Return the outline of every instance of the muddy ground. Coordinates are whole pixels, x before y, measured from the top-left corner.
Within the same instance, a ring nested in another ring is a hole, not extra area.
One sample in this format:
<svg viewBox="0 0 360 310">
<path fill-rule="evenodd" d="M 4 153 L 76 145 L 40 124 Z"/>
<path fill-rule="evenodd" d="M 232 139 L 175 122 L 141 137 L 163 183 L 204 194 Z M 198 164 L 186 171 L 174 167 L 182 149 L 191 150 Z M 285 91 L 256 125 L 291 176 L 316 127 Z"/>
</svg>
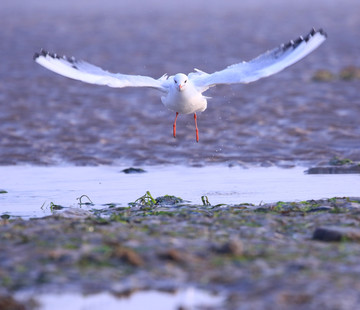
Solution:
<svg viewBox="0 0 360 310">
<path fill-rule="evenodd" d="M 224 205 L 210 206 L 204 197 L 204 206 L 188 205 L 173 197 L 165 197 L 153 201 L 145 198 L 128 208 L 119 208 L 115 206 L 91 213 L 84 211 L 66 218 L 68 211 L 44 218 L 25 221 L 20 219 L 14 220 L 3 218 L 0 225 L 0 305 L 16 301 L 9 297 L 20 291 L 33 290 L 34 301 L 20 304 L 18 309 L 32 309 L 38 292 L 65 292 L 70 290 L 89 294 L 108 290 L 119 297 L 137 290 L 156 289 L 170 291 L 190 284 L 226 296 L 223 309 L 355 309 L 360 302 L 359 283 L 360 198 L 338 198 L 291 203 L 285 202 L 256 206 L 243 204 L 230 206 Z"/>
</svg>

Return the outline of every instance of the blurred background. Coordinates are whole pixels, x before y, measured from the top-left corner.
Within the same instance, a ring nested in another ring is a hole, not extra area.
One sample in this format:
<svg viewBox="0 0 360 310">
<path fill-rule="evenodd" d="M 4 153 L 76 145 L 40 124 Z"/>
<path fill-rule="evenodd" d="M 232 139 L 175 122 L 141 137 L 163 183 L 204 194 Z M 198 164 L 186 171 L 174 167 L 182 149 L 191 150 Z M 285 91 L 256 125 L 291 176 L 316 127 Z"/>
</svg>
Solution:
<svg viewBox="0 0 360 310">
<path fill-rule="evenodd" d="M 245 1 L 185 0 L 175 2 L 156 0 L 146 1 L 126 0 L 78 1 L 2 0 L 0 14 L 0 165 L 24 164 L 47 165 L 69 164 L 73 165 L 126 164 L 146 165 L 166 164 L 204 165 L 209 163 L 279 165 L 286 163 L 306 165 L 326 161 L 336 155 L 360 161 L 360 101 L 358 93 L 360 80 L 356 73 L 360 65 L 360 17 L 360 2 L 356 0 L 306 0 L 302 1 L 266 0 Z M 189 73 L 195 67 L 208 72 L 220 70 L 231 64 L 251 59 L 266 51 L 301 35 L 306 35 L 312 27 L 325 29 L 329 39 L 317 50 L 299 63 L 276 75 L 251 84 L 215 87 L 205 94 L 211 97 L 207 110 L 198 117 L 200 142 L 196 143 L 192 115 L 178 117 L 177 139 L 172 138 L 172 125 L 175 115 L 161 104 L 160 93 L 149 89 L 116 89 L 86 84 L 62 77 L 44 69 L 32 61 L 33 54 L 41 49 L 82 59 L 115 73 L 148 75 L 157 78 L 164 74 Z"/>
</svg>

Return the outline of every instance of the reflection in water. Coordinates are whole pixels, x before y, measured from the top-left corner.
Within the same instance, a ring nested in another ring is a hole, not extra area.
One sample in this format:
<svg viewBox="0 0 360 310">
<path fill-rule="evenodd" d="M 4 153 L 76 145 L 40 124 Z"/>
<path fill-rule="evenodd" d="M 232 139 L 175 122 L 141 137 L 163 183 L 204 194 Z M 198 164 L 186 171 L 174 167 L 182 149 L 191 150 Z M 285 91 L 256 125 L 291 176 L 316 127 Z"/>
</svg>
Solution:
<svg viewBox="0 0 360 310">
<path fill-rule="evenodd" d="M 117 297 L 107 292 L 89 295 L 84 295 L 72 293 L 50 294 L 44 294 L 36 295 L 35 299 L 40 305 L 39 310 L 62 310 L 70 307 L 73 310 L 96 310 L 106 308 L 107 310 L 124 309 L 128 310 L 151 309 L 163 310 L 196 309 L 201 306 L 204 307 L 211 307 L 211 309 L 219 309 L 224 301 L 223 297 L 219 295 L 214 295 L 206 291 L 200 290 L 193 287 L 179 290 L 174 293 L 155 291 L 140 291 L 132 294 L 128 297 Z"/>
</svg>

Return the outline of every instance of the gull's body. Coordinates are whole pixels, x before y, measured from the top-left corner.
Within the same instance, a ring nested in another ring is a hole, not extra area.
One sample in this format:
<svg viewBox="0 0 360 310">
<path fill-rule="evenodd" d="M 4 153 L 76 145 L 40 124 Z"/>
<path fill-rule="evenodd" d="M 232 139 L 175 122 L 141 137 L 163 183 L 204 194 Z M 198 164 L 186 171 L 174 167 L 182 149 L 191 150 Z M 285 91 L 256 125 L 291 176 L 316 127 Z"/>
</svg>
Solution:
<svg viewBox="0 0 360 310">
<path fill-rule="evenodd" d="M 177 87 L 171 87 L 166 95 L 161 97 L 162 103 L 169 109 L 173 111 L 177 112 L 181 114 L 188 114 L 205 111 L 207 107 L 207 101 L 206 99 L 194 84 L 185 74 L 179 73 L 173 77 L 174 79 L 174 83 L 177 84 Z M 178 88 L 181 87 L 181 89 Z"/>
<path fill-rule="evenodd" d="M 141 76 L 120 74 L 113 74 L 98 67 L 83 61 L 78 61 L 73 58 L 62 57 L 42 51 L 34 55 L 35 61 L 46 68 L 59 74 L 70 78 L 88 83 L 120 88 L 127 87 L 148 87 L 156 89 L 163 93 L 161 100 L 165 107 L 177 113 L 173 127 L 173 134 L 176 138 L 176 121 L 179 114 L 194 114 L 196 130 L 196 141 L 199 141 L 198 134 L 196 113 L 205 111 L 207 107 L 207 98 L 202 94 L 211 87 L 220 84 L 248 83 L 274 74 L 297 62 L 310 53 L 325 41 L 326 35 L 322 30 L 316 31 L 313 29 L 308 35 L 289 42 L 267 52 L 248 62 L 243 62 L 229 66 L 223 70 L 209 74 L 196 69 L 194 72 L 187 75 L 180 73 L 169 77 L 165 75 L 158 79 L 145 76 Z"/>
</svg>

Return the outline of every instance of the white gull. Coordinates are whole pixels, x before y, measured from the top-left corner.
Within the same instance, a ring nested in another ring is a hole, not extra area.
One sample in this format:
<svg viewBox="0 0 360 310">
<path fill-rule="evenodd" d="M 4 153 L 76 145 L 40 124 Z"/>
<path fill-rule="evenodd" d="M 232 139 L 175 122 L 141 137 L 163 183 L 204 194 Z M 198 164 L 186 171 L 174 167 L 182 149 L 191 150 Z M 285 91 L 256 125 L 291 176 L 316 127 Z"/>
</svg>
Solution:
<svg viewBox="0 0 360 310">
<path fill-rule="evenodd" d="M 69 78 L 92 84 L 105 85 L 116 88 L 131 87 L 148 87 L 156 89 L 163 93 L 161 100 L 164 105 L 169 109 L 177 113 L 175 119 L 173 126 L 173 136 L 176 137 L 176 121 L 179 114 L 194 114 L 196 133 L 196 141 L 199 141 L 196 113 L 205 111 L 207 107 L 207 97 L 202 94 L 211 87 L 220 84 L 249 83 L 274 74 L 299 61 L 314 50 L 324 42 L 327 36 L 325 32 L 321 29 L 317 31 L 313 28 L 305 37 L 301 36 L 295 40 L 290 41 L 264 53 L 249 62 L 241 62 L 230 66 L 220 71 L 209 74 L 197 69 L 193 72 L 187 75 L 180 73 L 173 76 L 164 75 L 158 79 L 146 76 L 135 75 L 117 74 L 111 73 L 87 62 L 47 52 L 42 50 L 34 55 L 34 60 L 39 64 L 52 71 Z"/>
</svg>

